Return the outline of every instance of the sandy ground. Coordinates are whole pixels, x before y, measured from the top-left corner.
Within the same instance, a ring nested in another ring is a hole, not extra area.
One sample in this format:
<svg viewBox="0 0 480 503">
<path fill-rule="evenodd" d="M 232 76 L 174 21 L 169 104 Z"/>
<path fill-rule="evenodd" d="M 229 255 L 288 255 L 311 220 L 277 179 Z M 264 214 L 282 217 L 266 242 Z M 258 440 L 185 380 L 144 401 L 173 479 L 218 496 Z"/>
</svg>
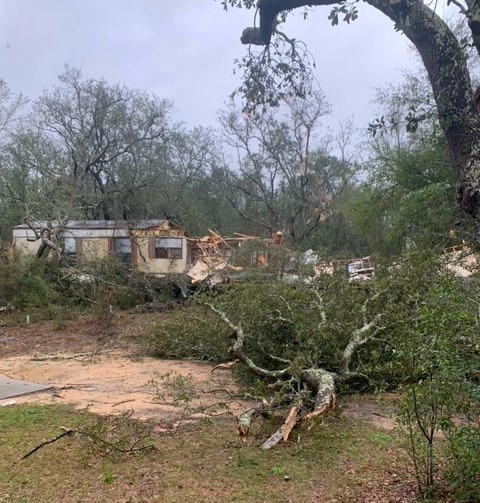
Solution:
<svg viewBox="0 0 480 503">
<path fill-rule="evenodd" d="M 230 371 L 221 369 L 212 372 L 213 365 L 186 361 L 162 360 L 145 356 L 145 339 L 153 324 L 159 321 L 159 315 L 139 315 L 122 313 L 117 316 L 108 330 L 97 326 L 88 318 L 77 320 L 61 330 L 54 330 L 46 323 L 18 326 L 0 325 L 0 373 L 10 378 L 50 385 L 54 390 L 0 400 L 0 405 L 28 403 L 47 404 L 72 403 L 77 409 L 85 409 L 98 414 L 119 414 L 131 410 L 137 419 L 152 419 L 167 426 L 174 424 L 185 415 L 185 400 L 175 405 L 171 394 L 172 384 L 182 379 L 187 385 L 182 391 L 195 390 L 194 396 L 189 396 L 188 407 L 192 410 L 208 407 L 209 413 L 227 413 L 238 414 L 251 406 L 249 402 L 241 401 L 234 396 L 237 390 Z M 373 396 L 356 396 L 339 402 L 344 414 L 357 419 L 367 420 L 382 428 L 392 429 L 396 426 L 390 407 L 382 407 Z M 227 404 L 229 408 L 219 408 L 216 404 Z"/>
<path fill-rule="evenodd" d="M 25 395 L 0 401 L 0 406 L 4 403 L 25 403 L 48 404 L 71 403 L 78 409 L 85 409 L 98 414 L 115 415 L 132 410 L 136 419 L 152 419 L 168 426 L 175 424 L 185 413 L 185 402 L 174 404 L 164 404 L 173 401 L 172 395 L 159 399 L 159 395 L 172 389 L 163 385 L 166 376 L 170 379 L 180 376 L 186 377 L 194 386 L 197 395 L 187 405 L 192 409 L 208 408 L 211 413 L 225 413 L 226 409 L 219 407 L 220 403 L 228 404 L 228 411 L 236 415 L 249 407 L 249 403 L 231 397 L 237 390 L 229 370 L 217 370 L 212 373 L 213 366 L 209 364 L 149 358 L 133 359 L 122 351 L 115 351 L 107 354 L 82 355 L 19 356 L 0 360 L 0 373 L 9 377 L 53 386 L 54 390 Z M 350 417 L 369 421 L 384 429 L 391 430 L 396 426 L 390 407 L 380 406 L 373 397 L 361 396 L 341 401 L 342 412 Z"/>
<path fill-rule="evenodd" d="M 230 412 L 237 414 L 250 404 L 233 398 L 237 390 L 229 370 L 217 370 L 212 373 L 213 365 L 186 361 L 162 360 L 147 356 L 148 339 L 155 324 L 161 321 L 162 314 L 142 314 L 118 312 L 108 327 L 103 327 L 88 317 L 79 317 L 67 323 L 60 329 L 56 329 L 50 322 L 40 322 L 27 325 L 4 323 L 0 320 L 0 373 L 9 378 L 50 385 L 54 390 L 0 400 L 0 406 L 6 403 L 69 403 L 78 408 L 101 414 L 120 414 L 126 411 L 134 411 L 134 417 L 141 419 L 151 418 L 165 424 L 177 421 L 185 412 L 185 400 L 176 405 L 164 403 L 173 401 L 171 384 L 164 389 L 167 381 L 176 382 L 183 377 L 189 392 L 194 387 L 196 395 L 187 404 L 190 409 L 210 407 L 209 412 L 216 410 L 215 404 L 228 403 Z"/>
<path fill-rule="evenodd" d="M 232 413 L 236 413 L 249 405 L 232 399 L 231 395 L 237 391 L 229 370 L 217 370 L 212 373 L 212 365 L 192 362 L 161 360 L 148 357 L 131 359 L 124 351 L 118 350 L 100 354 L 63 354 L 34 356 L 18 356 L 0 360 L 0 373 L 8 377 L 53 386 L 53 390 L 26 395 L 0 401 L 0 407 L 4 403 L 27 403 L 46 404 L 73 403 L 77 409 L 85 409 L 98 414 L 120 414 L 126 411 L 134 411 L 134 416 L 138 419 L 153 419 L 167 423 L 178 420 L 185 411 L 185 401 L 181 401 L 178 405 L 173 404 L 172 385 L 166 385 L 166 381 L 177 382 L 174 378 L 185 377 L 188 390 L 192 389 L 191 382 L 196 395 L 187 405 L 195 410 L 209 405 L 212 411 L 218 409 L 215 404 L 227 402 Z"/>
</svg>

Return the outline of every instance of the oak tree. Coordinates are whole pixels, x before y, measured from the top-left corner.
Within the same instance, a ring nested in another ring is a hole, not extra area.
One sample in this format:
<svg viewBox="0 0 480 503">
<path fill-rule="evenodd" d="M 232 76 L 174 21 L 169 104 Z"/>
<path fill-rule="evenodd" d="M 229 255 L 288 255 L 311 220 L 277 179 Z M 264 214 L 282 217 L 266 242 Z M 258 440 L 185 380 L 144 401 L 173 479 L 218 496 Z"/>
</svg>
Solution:
<svg viewBox="0 0 480 503">
<path fill-rule="evenodd" d="M 434 9 L 436 4 L 427 4 L 420 0 L 365 0 L 368 4 L 381 12 L 395 23 L 395 29 L 402 31 L 417 50 L 425 67 L 432 90 L 440 124 L 446 140 L 448 152 L 458 180 L 457 200 L 462 210 L 472 218 L 477 228 L 477 239 L 480 231 L 480 146 L 478 141 L 480 124 L 477 106 L 480 93 L 474 93 L 464 48 L 464 41 L 459 39 Z M 257 55 L 250 52 L 243 60 L 245 75 L 244 83 L 239 90 L 253 111 L 257 106 L 278 105 L 288 93 L 307 96 L 309 68 L 302 45 L 279 30 L 278 23 L 285 20 L 288 11 L 315 6 L 333 6 L 329 18 L 336 25 L 340 17 L 349 22 L 358 18 L 355 3 L 336 0 L 229 0 L 223 0 L 222 4 L 226 10 L 229 6 L 252 8 L 256 6 L 259 14 L 259 26 L 245 29 L 242 35 L 242 43 L 264 46 L 263 51 Z M 473 46 L 480 54 L 480 4 L 471 0 L 453 2 L 467 21 Z"/>
</svg>

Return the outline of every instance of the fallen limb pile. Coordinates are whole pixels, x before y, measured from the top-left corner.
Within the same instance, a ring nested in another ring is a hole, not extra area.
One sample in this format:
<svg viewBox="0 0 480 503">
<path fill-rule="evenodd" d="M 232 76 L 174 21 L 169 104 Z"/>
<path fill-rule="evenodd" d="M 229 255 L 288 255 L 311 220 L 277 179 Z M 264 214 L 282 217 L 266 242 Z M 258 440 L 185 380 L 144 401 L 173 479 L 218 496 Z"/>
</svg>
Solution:
<svg viewBox="0 0 480 503">
<path fill-rule="evenodd" d="M 281 441 L 287 442 L 291 431 L 299 424 L 309 422 L 312 428 L 314 420 L 327 412 L 335 409 L 337 384 L 354 379 L 368 380 L 368 376 L 350 370 L 352 359 L 357 350 L 371 340 L 386 327 L 380 325 L 382 317 L 379 313 L 368 320 L 368 303 L 379 297 L 384 292 L 379 292 L 364 301 L 360 312 L 361 325 L 352 332 L 341 356 L 341 360 L 337 371 L 329 371 L 319 367 L 301 368 L 297 362 L 270 356 L 275 360 L 284 363 L 284 367 L 277 370 L 269 370 L 257 365 L 245 352 L 245 333 L 241 323 L 235 323 L 225 311 L 211 303 L 206 304 L 232 331 L 233 342 L 230 352 L 237 363 L 245 365 L 255 376 L 275 382 L 269 386 L 273 393 L 269 400 L 265 399 L 254 407 L 242 413 L 238 419 L 238 432 L 242 441 L 246 441 L 253 421 L 260 416 L 266 418 L 271 416 L 275 410 L 281 407 L 289 407 L 289 412 L 280 428 L 260 447 L 265 450 L 273 447 Z M 326 315 L 319 292 L 315 291 L 319 313 L 319 331 L 326 322 Z M 224 364 L 219 368 L 230 368 L 234 362 Z"/>
</svg>

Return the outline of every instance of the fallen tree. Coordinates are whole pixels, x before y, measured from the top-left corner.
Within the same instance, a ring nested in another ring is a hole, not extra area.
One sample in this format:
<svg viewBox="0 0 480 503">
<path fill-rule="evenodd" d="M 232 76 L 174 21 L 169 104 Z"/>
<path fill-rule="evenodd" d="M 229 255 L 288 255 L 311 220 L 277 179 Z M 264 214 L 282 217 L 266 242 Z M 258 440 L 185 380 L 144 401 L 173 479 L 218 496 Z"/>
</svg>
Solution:
<svg viewBox="0 0 480 503">
<path fill-rule="evenodd" d="M 480 348 L 478 305 L 480 286 L 478 272 L 467 279 L 455 277 L 445 266 L 443 257 L 413 255 L 394 264 L 377 263 L 375 276 L 364 282 L 352 282 L 339 272 L 322 275 L 310 284 L 253 281 L 225 286 L 216 291 L 193 297 L 181 309 L 170 313 L 154 336 L 157 356 L 200 359 L 215 362 L 212 372 L 231 370 L 242 386 L 243 398 L 256 399 L 256 404 L 238 414 L 237 425 L 241 439 L 256 443 L 259 436 L 256 419 L 274 417 L 273 435 L 261 441 L 262 449 L 269 449 L 282 441 L 287 441 L 296 426 L 303 425 L 310 429 L 322 415 L 336 407 L 337 395 L 373 389 L 377 391 L 402 389 L 396 413 L 407 437 L 413 468 L 420 492 L 431 492 L 433 482 L 440 483 L 446 467 L 458 484 L 454 490 L 478 500 L 479 418 Z"/>
<path fill-rule="evenodd" d="M 351 370 L 352 360 L 358 349 L 373 339 L 387 327 L 382 322 L 382 314 L 370 315 L 368 306 L 386 292 L 380 291 L 365 298 L 359 313 L 359 326 L 350 333 L 335 370 L 328 370 L 315 365 L 306 368 L 297 360 L 290 360 L 270 354 L 271 359 L 284 365 L 279 370 L 270 370 L 257 365 L 248 355 L 245 349 L 245 340 L 247 336 L 240 322 L 236 322 L 223 310 L 209 302 L 205 303 L 232 331 L 233 344 L 230 349 L 230 353 L 236 361 L 242 364 L 255 376 L 272 381 L 269 387 L 273 392 L 269 400 L 264 399 L 257 405 L 241 414 L 238 420 L 238 429 L 240 437 L 245 441 L 247 437 L 253 420 L 258 416 L 269 417 L 277 407 L 291 406 L 289 412 L 281 427 L 262 445 L 262 449 L 270 449 L 282 440 L 287 441 L 293 428 L 300 423 L 310 422 L 336 407 L 336 386 L 352 380 L 360 380 L 369 382 L 369 377 L 362 373 Z M 318 311 L 318 329 L 320 332 L 327 322 L 327 315 L 320 289 L 313 287 L 314 303 Z M 291 310 L 289 305 L 286 309 Z"/>
</svg>

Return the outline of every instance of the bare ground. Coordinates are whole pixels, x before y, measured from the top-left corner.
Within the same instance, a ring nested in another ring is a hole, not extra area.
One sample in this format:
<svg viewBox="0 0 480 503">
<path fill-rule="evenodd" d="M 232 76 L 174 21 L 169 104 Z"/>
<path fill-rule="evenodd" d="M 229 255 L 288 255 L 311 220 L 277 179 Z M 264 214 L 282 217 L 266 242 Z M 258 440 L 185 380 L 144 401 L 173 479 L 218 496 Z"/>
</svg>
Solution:
<svg viewBox="0 0 480 503">
<path fill-rule="evenodd" d="M 0 373 L 10 378 L 51 385 L 55 390 L 13 398 L 16 403 L 72 403 L 78 408 L 101 414 L 119 414 L 127 410 L 133 410 L 136 418 L 143 419 L 150 418 L 167 425 L 177 422 L 185 408 L 163 403 L 158 396 L 164 382 L 170 378 L 181 376 L 190 378 L 198 393 L 188 405 L 191 410 L 211 406 L 211 412 L 215 413 L 215 404 L 227 403 L 231 414 L 237 414 L 248 407 L 249 403 L 234 398 L 237 389 L 228 370 L 219 370 L 212 372 L 213 365 L 199 362 L 162 360 L 148 356 L 148 339 L 153 324 L 160 322 L 163 314 L 140 314 L 123 312 L 115 314 L 109 326 L 104 326 L 86 316 L 80 317 L 57 328 L 50 322 L 12 325 L 0 318 Z M 390 406 L 380 406 L 374 397 L 361 396 L 342 401 L 341 406 L 344 414 L 350 417 L 369 421 L 384 429 L 394 429 L 395 423 Z"/>
<path fill-rule="evenodd" d="M 194 410 L 210 407 L 209 412 L 215 414 L 216 404 L 227 403 L 232 414 L 237 413 L 248 405 L 234 398 L 237 389 L 229 371 L 218 370 L 212 373 L 213 365 L 199 362 L 162 360 L 148 356 L 147 343 L 152 324 L 161 320 L 160 315 L 146 315 L 119 313 L 108 328 L 100 326 L 87 317 L 81 318 L 59 330 L 53 330 L 48 323 L 14 326 L 4 325 L 0 330 L 0 373 L 10 378 L 51 385 L 53 390 L 13 398 L 2 402 L 49 404 L 70 403 L 79 409 L 87 409 L 94 413 L 110 415 L 133 410 L 136 419 L 154 419 L 164 424 L 176 423 L 185 413 L 185 405 Z M 192 401 L 171 404 L 173 396 L 163 396 L 166 382 L 177 377 L 186 378 L 187 387 L 191 382 L 196 393 Z"/>
</svg>

